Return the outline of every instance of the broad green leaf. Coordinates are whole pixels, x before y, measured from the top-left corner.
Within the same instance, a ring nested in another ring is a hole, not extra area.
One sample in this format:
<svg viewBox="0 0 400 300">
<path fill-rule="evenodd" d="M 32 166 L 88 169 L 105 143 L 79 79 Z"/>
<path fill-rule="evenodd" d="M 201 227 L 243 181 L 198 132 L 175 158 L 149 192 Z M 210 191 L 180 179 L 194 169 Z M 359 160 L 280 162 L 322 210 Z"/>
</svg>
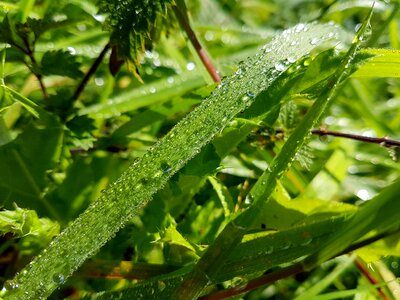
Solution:
<svg viewBox="0 0 400 300">
<path fill-rule="evenodd" d="M 400 224 L 400 217 L 398 211 L 398 198 L 400 194 L 400 181 L 398 180 L 389 186 L 381 191 L 378 195 L 369 201 L 354 214 L 348 224 L 341 229 L 326 242 L 326 244 L 319 249 L 312 255 L 306 259 L 305 264 L 307 267 L 317 265 L 339 253 L 347 247 L 354 241 L 359 239 L 372 230 L 376 230 L 378 232 L 383 232 L 389 229 L 397 228 Z"/>
<path fill-rule="evenodd" d="M 98 1 L 99 12 L 103 14 L 107 14 L 107 19 L 104 25 L 105 29 L 111 32 L 111 42 L 115 49 L 118 59 L 126 60 L 128 64 L 128 68 L 136 74 L 136 69 L 140 64 L 140 56 L 146 48 L 151 48 L 151 43 L 154 43 L 159 37 L 161 31 L 172 27 L 171 24 L 170 6 L 172 5 L 172 0 L 161 0 L 146 2 L 130 0 L 121 2 L 116 0 L 110 1 L 103 1 Z"/>
<path fill-rule="evenodd" d="M 59 50 L 57 51 L 48 51 L 44 53 L 41 62 L 41 73 L 44 75 L 53 75 L 66 76 L 71 78 L 76 79 L 83 76 L 83 72 L 79 69 L 80 65 L 77 61 L 77 57 L 73 55 L 66 51 Z"/>
<path fill-rule="evenodd" d="M 313 223 L 281 231 L 261 231 L 257 233 L 245 235 L 243 240 L 237 247 L 237 251 L 233 252 L 227 259 L 223 266 L 224 272 L 220 272 L 215 278 L 212 278 L 212 284 L 220 283 L 238 276 L 257 274 L 261 274 L 269 269 L 303 257 L 328 240 L 331 235 L 347 221 L 346 215 L 334 218 L 331 218 Z M 143 295 L 148 299 L 171 298 L 173 294 L 173 290 L 180 284 L 182 277 L 190 271 L 193 266 L 189 266 L 172 273 L 154 277 L 149 280 L 139 283 L 133 287 L 119 291 L 99 293 L 93 299 L 108 299 L 112 296 L 126 298 L 135 298 Z"/>
<path fill-rule="evenodd" d="M 355 77 L 367 78 L 382 77 L 392 77 L 396 78 L 400 77 L 400 50 L 391 49 L 393 50 L 385 49 L 366 49 L 361 52 L 364 54 L 373 55 L 374 57 L 369 60 L 358 69 L 352 76 Z"/>
<path fill-rule="evenodd" d="M 13 202 L 23 207 L 34 208 L 38 211 L 59 220 L 57 212 L 44 196 L 44 190 L 49 181 L 48 174 L 58 163 L 62 148 L 63 130 L 60 124 L 48 122 L 46 128 L 36 128 L 32 126 L 27 129 L 14 140 L 0 147 L 0 179 L 0 192 L 2 204 L 9 208 Z"/>
<path fill-rule="evenodd" d="M 234 116 L 251 105 L 260 93 L 264 91 L 293 63 L 313 49 L 320 43 L 334 38 L 329 34 L 339 29 L 331 25 L 303 24 L 283 32 L 257 54 L 240 65 L 237 73 L 226 79 L 214 93 L 177 125 L 142 158 L 132 165 L 125 173 L 103 193 L 101 197 L 52 242 L 47 249 L 30 264 L 26 272 L 22 271 L 15 279 L 13 287 L 7 295 L 7 299 L 25 299 L 46 297 L 64 281 L 59 278 L 66 278 L 103 245 L 122 227 L 126 225 L 167 181 L 174 174 L 206 144 L 231 121 Z M 297 42 L 298 48 L 288 47 L 293 40 Z"/>
<path fill-rule="evenodd" d="M 174 97 L 179 96 L 187 92 L 202 86 L 204 82 L 202 78 L 191 73 L 188 73 L 177 76 L 170 77 L 166 79 L 162 79 L 148 86 L 137 88 L 121 94 L 107 101 L 107 103 L 100 103 L 82 109 L 77 113 L 80 115 L 90 114 L 95 116 L 108 117 L 116 115 L 133 110 L 167 101 Z"/>
</svg>

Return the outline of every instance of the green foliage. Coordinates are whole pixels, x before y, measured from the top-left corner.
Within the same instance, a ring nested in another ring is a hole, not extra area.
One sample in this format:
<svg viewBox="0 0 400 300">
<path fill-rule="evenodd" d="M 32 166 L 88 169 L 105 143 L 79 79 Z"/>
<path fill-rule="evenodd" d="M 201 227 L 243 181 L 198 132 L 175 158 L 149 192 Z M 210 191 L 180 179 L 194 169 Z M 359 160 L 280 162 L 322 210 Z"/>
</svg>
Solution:
<svg viewBox="0 0 400 300">
<path fill-rule="evenodd" d="M 171 25 L 169 19 L 171 15 L 168 11 L 173 1 L 169 0 L 145 1 L 132 0 L 122 1 L 117 0 L 113 1 L 98 1 L 99 13 L 107 14 L 107 18 L 103 28 L 111 32 L 110 40 L 116 52 L 117 59 L 126 60 L 128 64 L 128 68 L 132 71 L 136 73 L 137 68 L 140 64 L 140 55 L 147 49 L 151 49 L 153 43 L 158 40 L 161 32 L 167 30 Z"/>
<path fill-rule="evenodd" d="M 46 218 L 38 218 L 36 211 L 32 210 L 25 210 L 15 206 L 14 210 L 6 210 L 0 212 L 0 232 L 2 235 L 6 234 L 12 234 L 14 237 L 19 239 L 20 249 L 25 254 L 35 254 L 49 243 L 53 237 L 59 234 L 59 224 Z"/>
<path fill-rule="evenodd" d="M 42 69 L 41 74 L 46 75 L 55 75 L 66 76 L 75 79 L 80 78 L 83 74 L 79 68 L 80 64 L 76 61 L 76 57 L 71 55 L 69 52 L 59 50 L 57 51 L 49 51 L 44 53 L 41 61 L 41 65 Z"/>
<path fill-rule="evenodd" d="M 400 92 L 398 64 L 399 58 L 398 12 L 400 5 L 395 1 L 376 1 L 372 18 L 369 12 L 374 1 L 240 1 L 205 0 L 201 1 L 27 1 L 0 3 L 0 98 L 0 282 L 4 284 L 0 297 L 7 299 L 66 298 L 71 291 L 79 299 L 192 299 L 209 294 L 219 298 L 247 292 L 246 298 L 252 299 L 378 297 L 381 291 L 394 299 L 399 268 L 398 217 L 399 167 L 397 160 L 400 119 L 398 112 Z M 223 80 L 213 86 L 198 54 L 209 53 Z M 197 35 L 203 48 L 189 44 L 183 33 Z M 359 270 L 364 260 L 368 274 L 378 280 L 377 284 L 369 282 Z M 352 139 L 328 136 L 331 131 L 354 134 Z M 255 290 L 259 281 L 270 285 Z M 140 75 L 141 84 L 131 75 Z"/>
</svg>

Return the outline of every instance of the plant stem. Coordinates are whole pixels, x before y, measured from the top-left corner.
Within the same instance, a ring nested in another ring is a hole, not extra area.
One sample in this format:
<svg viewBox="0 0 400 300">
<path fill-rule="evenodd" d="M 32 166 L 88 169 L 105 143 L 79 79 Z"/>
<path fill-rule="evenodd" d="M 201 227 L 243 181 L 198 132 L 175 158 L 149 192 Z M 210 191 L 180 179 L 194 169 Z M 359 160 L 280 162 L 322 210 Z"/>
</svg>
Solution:
<svg viewBox="0 0 400 300">
<path fill-rule="evenodd" d="M 214 81 L 215 82 L 220 82 L 221 80 L 220 76 L 219 76 L 217 71 L 211 60 L 208 56 L 205 50 L 201 45 L 195 33 L 191 27 L 189 21 L 179 7 L 174 4 L 172 7 L 177 18 L 181 26 L 185 31 L 188 37 L 195 49 L 208 72 Z"/>
<path fill-rule="evenodd" d="M 360 258 L 357 257 L 355 261 L 355 264 L 362 274 L 370 283 L 374 285 L 378 285 L 379 283 L 379 282 L 370 272 L 363 263 Z M 386 300 L 388 299 L 381 287 L 377 287 L 377 290 L 381 298 L 381 299 Z"/>
<path fill-rule="evenodd" d="M 212 300 L 223 299 L 244 293 L 274 282 L 278 280 L 292 276 L 302 272 L 309 271 L 309 269 L 305 270 L 307 269 L 300 263 L 276 271 L 268 274 L 263 275 L 255 279 L 250 281 L 243 289 L 236 288 L 232 288 L 219 291 L 210 294 L 205 296 L 200 297 L 199 300 Z M 349 253 L 355 250 L 373 243 L 381 239 L 398 233 L 399 231 L 397 228 L 396 230 L 378 234 L 367 239 L 349 246 L 345 250 L 340 253 L 335 256 L 337 257 Z M 387 299 L 386 295 L 382 294 L 381 288 L 377 287 L 378 291 L 383 299 Z M 373 284 L 380 284 L 374 277 L 374 281 L 369 281 Z M 366 270 L 368 273 L 370 272 Z"/>
<path fill-rule="evenodd" d="M 371 137 L 359 135 L 340 132 L 336 131 L 332 131 L 324 129 L 312 129 L 311 132 L 312 134 L 320 136 L 329 136 L 340 137 L 355 140 L 362 141 L 362 142 L 378 144 L 381 146 L 386 147 L 391 147 L 396 146 L 400 147 L 400 141 L 394 140 L 387 137 Z M 284 133 L 284 129 L 276 129 L 275 132 L 278 133 Z"/>
<path fill-rule="evenodd" d="M 205 300 L 212 300 L 223 299 L 244 293 L 255 289 L 267 284 L 272 283 L 278 280 L 294 275 L 305 271 L 302 264 L 296 264 L 289 267 L 285 268 L 279 270 L 262 276 L 248 282 L 242 289 L 236 288 L 232 288 L 216 292 L 212 294 L 201 297 L 198 299 Z"/>
<path fill-rule="evenodd" d="M 42 75 L 35 72 L 27 65 L 28 68 L 31 69 L 32 72 L 38 80 L 39 83 L 43 94 L 44 98 L 48 98 L 48 93 L 43 81 L 43 77 Z M 23 52 L 29 56 L 29 57 L 33 65 L 37 66 L 37 63 L 32 51 L 28 48 L 28 50 Z"/>
<path fill-rule="evenodd" d="M 72 98 L 73 101 L 76 101 L 79 97 L 82 92 L 93 74 L 95 73 L 103 59 L 106 54 L 110 48 L 110 43 L 107 43 L 103 49 L 90 68 L 80 83 L 75 92 Z"/>
</svg>

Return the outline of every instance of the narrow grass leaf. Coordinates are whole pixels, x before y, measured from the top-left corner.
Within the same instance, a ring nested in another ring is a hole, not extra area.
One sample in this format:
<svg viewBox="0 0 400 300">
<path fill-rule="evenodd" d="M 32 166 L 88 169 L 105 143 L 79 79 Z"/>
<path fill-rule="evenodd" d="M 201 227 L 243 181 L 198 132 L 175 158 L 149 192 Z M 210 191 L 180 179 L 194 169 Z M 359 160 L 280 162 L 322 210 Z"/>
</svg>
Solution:
<svg viewBox="0 0 400 300">
<path fill-rule="evenodd" d="M 47 297 L 58 287 L 89 257 L 98 251 L 101 246 L 114 236 L 116 232 L 140 212 L 141 208 L 148 203 L 154 193 L 164 185 L 170 177 L 185 165 L 205 145 L 232 120 L 234 116 L 252 104 L 259 94 L 270 86 L 292 63 L 308 53 L 320 43 L 333 39 L 338 28 L 332 25 L 314 25 L 302 24 L 282 33 L 256 55 L 242 64 L 234 75 L 226 79 L 214 93 L 177 125 L 141 159 L 129 167 L 127 171 L 103 193 L 101 197 L 56 238 L 39 256 L 17 275 L 6 299 L 37 299 Z M 299 43 L 297 48 L 289 46 L 292 41 Z"/>
</svg>

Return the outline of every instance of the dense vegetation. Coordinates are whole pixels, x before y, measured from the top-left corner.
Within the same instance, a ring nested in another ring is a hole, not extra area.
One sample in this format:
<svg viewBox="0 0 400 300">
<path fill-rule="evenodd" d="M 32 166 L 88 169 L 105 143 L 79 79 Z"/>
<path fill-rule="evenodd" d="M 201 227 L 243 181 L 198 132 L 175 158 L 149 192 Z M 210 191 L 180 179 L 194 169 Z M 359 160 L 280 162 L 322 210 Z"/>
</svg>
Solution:
<svg viewBox="0 0 400 300">
<path fill-rule="evenodd" d="M 23 0 L 1 2 L 0 44 L 0 279 L 3 285 L 0 296 L 6 299 L 220 299 L 237 295 L 249 299 L 395 299 L 400 292 L 399 277 L 400 194 L 398 154 L 400 134 L 400 62 L 399 1 L 304 1 L 240 0 L 166 1 Z"/>
</svg>

